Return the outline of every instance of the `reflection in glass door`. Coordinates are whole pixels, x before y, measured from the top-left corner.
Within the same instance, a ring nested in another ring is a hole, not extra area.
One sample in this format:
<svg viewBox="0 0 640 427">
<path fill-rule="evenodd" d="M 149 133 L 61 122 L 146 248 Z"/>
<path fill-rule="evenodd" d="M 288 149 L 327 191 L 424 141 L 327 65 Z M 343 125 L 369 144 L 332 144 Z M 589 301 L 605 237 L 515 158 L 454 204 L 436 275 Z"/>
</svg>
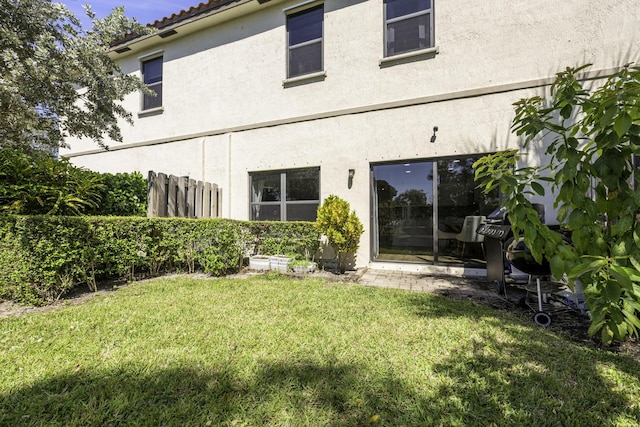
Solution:
<svg viewBox="0 0 640 427">
<path fill-rule="evenodd" d="M 432 263 L 454 263 L 480 267 L 484 265 L 484 254 L 481 237 L 474 234 L 477 223 L 498 206 L 497 194 L 485 195 L 475 186 L 472 164 L 478 157 L 471 157 L 376 165 L 372 165 L 374 238 L 373 256 L 374 260 Z"/>
<path fill-rule="evenodd" d="M 373 166 L 374 187 L 376 203 L 374 207 L 377 221 L 378 243 L 377 258 L 381 260 L 391 260 L 425 262 L 433 260 L 433 230 L 432 226 L 433 208 L 433 164 L 429 162 L 416 162 Z"/>
</svg>

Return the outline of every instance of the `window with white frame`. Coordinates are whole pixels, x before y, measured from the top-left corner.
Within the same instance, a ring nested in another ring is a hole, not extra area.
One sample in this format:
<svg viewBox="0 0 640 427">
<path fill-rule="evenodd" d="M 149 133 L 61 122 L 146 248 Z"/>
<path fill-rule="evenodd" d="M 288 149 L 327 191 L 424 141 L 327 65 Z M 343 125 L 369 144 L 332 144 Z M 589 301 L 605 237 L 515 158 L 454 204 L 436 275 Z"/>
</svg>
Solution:
<svg viewBox="0 0 640 427">
<path fill-rule="evenodd" d="M 403 53 L 429 48 L 434 46 L 433 4 L 433 0 L 384 0 L 385 30 L 385 57 L 396 55 Z"/>
<path fill-rule="evenodd" d="M 147 87 L 153 91 L 156 96 L 145 94 L 143 94 L 142 105 L 142 110 L 148 110 L 162 107 L 162 89 L 163 67 L 163 57 L 161 56 L 142 61 L 142 70 L 143 80 Z"/>
<path fill-rule="evenodd" d="M 323 26 L 324 6 L 321 4 L 298 12 L 292 13 L 287 15 L 287 77 L 290 78 L 323 70 Z"/>
<path fill-rule="evenodd" d="M 250 173 L 250 180 L 251 220 L 272 221 L 315 221 L 317 216 L 317 210 L 320 203 L 320 171 L 319 167 L 278 171 L 258 172 Z"/>
</svg>

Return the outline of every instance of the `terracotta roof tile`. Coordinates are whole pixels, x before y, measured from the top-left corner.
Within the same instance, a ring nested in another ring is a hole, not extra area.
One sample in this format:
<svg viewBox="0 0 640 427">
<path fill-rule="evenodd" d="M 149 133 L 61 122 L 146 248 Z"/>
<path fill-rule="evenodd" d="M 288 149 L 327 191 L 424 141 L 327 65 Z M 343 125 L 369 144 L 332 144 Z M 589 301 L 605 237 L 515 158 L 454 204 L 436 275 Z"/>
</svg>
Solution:
<svg viewBox="0 0 640 427">
<path fill-rule="evenodd" d="M 146 25 L 149 27 L 154 27 L 157 29 L 162 29 L 184 20 L 201 15 L 229 4 L 240 1 L 241 0 L 208 0 L 210 1 L 200 3 L 196 6 L 192 6 L 187 10 L 182 10 L 178 13 L 175 13 L 168 17 L 163 18 Z M 137 34 L 130 33 L 121 38 L 110 43 L 110 47 L 114 48 L 120 45 L 136 39 L 140 36 Z"/>
<path fill-rule="evenodd" d="M 202 14 L 228 3 L 231 3 L 236 0 L 210 0 L 207 2 L 203 2 L 195 6 L 190 7 L 188 10 L 182 10 L 178 13 L 175 13 L 168 17 L 164 17 L 161 19 L 155 21 L 148 25 L 159 29 L 163 28 L 183 20 Z"/>
</svg>

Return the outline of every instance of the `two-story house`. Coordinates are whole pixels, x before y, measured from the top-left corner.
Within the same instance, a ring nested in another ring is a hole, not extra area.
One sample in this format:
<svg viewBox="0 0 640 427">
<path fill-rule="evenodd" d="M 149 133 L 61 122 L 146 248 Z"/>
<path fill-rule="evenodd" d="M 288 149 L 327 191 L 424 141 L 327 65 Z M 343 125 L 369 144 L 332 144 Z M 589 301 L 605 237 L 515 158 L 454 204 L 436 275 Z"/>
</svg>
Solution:
<svg viewBox="0 0 640 427">
<path fill-rule="evenodd" d="M 155 22 L 157 34 L 128 39 L 114 46 L 110 55 L 126 72 L 139 75 L 158 96 L 129 95 L 123 105 L 134 114 L 134 126 L 122 124 L 124 144 L 112 144 L 109 151 L 99 150 L 89 141 L 68 140 L 71 148 L 61 153 L 80 166 L 106 172 L 154 170 L 216 183 L 223 188 L 222 213 L 227 218 L 290 221 L 315 219 L 316 208 L 331 193 L 348 200 L 366 227 L 355 265 L 421 271 L 469 272 L 484 265 L 480 245 L 466 244 L 463 228 L 465 218 L 485 215 L 497 207 L 497 198 L 483 195 L 474 185 L 472 163 L 483 154 L 519 145 L 510 130 L 515 100 L 546 93 L 557 72 L 567 67 L 593 63 L 585 77 L 596 82 L 623 64 L 638 60 L 640 9 L 637 0 L 520 0 L 481 2 L 466 0 L 211 0 Z M 550 205 L 545 214 L 550 222 L 554 216 Z M 532 152 L 531 162 L 540 162 Z"/>
</svg>

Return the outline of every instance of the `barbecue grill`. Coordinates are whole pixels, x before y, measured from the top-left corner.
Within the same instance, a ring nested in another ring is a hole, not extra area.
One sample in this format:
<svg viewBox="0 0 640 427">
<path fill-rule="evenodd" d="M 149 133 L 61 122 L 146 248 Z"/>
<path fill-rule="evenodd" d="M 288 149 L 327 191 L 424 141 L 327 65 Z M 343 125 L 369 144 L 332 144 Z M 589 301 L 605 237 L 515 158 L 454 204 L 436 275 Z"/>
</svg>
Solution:
<svg viewBox="0 0 640 427">
<path fill-rule="evenodd" d="M 520 270 L 532 276 L 536 276 L 536 285 L 537 307 L 529 305 L 529 288 L 527 288 L 527 297 L 526 301 L 530 308 L 535 311 L 533 318 L 534 322 L 540 326 L 547 327 L 551 325 L 552 320 L 550 314 L 545 311 L 543 307 L 544 296 L 541 281 L 541 276 L 547 276 L 551 274 L 550 264 L 546 258 L 543 258 L 541 263 L 537 262 L 524 242 L 522 238 L 507 242 L 507 251 L 506 256 L 510 263 Z M 559 287 L 555 286 L 553 291 L 558 291 Z M 544 293 L 551 293 L 547 289 Z"/>
<path fill-rule="evenodd" d="M 486 222 L 480 225 L 476 231 L 479 234 L 485 236 L 484 243 L 486 261 L 487 279 L 497 283 L 497 289 L 498 293 L 506 293 L 505 280 L 505 271 L 508 271 L 509 267 L 505 257 L 505 242 L 513 236 L 510 225 L 506 216 L 506 208 L 498 208 L 486 216 Z"/>
</svg>

